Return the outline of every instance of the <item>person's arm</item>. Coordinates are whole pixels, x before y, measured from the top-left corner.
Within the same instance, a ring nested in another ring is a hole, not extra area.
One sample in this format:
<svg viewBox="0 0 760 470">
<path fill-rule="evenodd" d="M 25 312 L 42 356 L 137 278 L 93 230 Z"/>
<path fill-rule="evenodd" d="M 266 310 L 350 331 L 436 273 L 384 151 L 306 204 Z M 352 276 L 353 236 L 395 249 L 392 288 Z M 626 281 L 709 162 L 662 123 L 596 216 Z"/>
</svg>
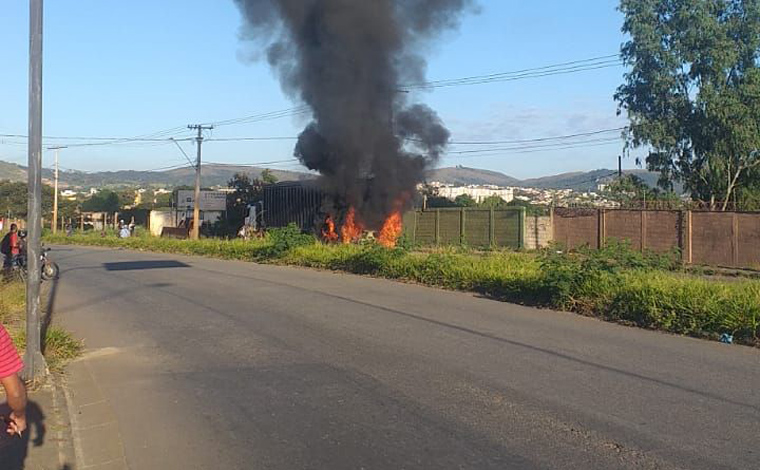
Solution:
<svg viewBox="0 0 760 470">
<path fill-rule="evenodd" d="M 25 386 L 16 373 L 8 377 L 0 379 L 0 382 L 5 390 L 8 404 L 12 411 L 10 418 L 10 422 L 8 425 L 7 432 L 12 435 L 16 434 L 21 435 L 27 428 L 26 418 L 27 396 Z"/>
<path fill-rule="evenodd" d="M 6 428 L 7 432 L 12 435 L 16 434 L 20 435 L 27 428 L 26 419 L 26 415 L 27 397 L 24 385 L 18 375 L 23 368 L 23 364 L 16 350 L 8 333 L 2 325 L 0 325 L 0 382 L 5 390 L 8 404 L 12 411 L 10 418 Z"/>
</svg>

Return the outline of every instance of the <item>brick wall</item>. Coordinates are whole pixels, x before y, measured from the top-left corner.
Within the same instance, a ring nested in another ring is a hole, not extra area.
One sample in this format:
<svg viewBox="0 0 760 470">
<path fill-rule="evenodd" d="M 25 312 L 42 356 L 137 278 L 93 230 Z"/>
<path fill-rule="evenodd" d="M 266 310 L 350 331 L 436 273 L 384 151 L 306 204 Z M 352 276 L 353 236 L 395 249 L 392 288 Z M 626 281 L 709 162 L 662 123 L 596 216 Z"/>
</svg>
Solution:
<svg viewBox="0 0 760 470">
<path fill-rule="evenodd" d="M 642 237 L 642 222 L 641 217 L 642 211 L 615 210 L 613 211 L 605 211 L 604 215 L 606 227 L 606 238 L 629 242 L 632 248 L 641 250 L 643 245 L 644 237 Z"/>
<path fill-rule="evenodd" d="M 738 254 L 742 265 L 760 270 L 760 214 L 741 214 L 737 214 L 738 222 Z"/>
<path fill-rule="evenodd" d="M 685 214 L 679 211 L 646 211 L 644 213 L 646 218 L 645 222 L 645 245 L 647 249 L 661 253 L 683 248 L 684 235 L 683 234 Z"/>
<path fill-rule="evenodd" d="M 594 248 L 598 248 L 599 211 L 595 209 L 570 209 L 556 208 L 553 215 L 554 223 L 553 231 L 555 241 L 570 249 L 572 249 L 587 245 Z"/>
<path fill-rule="evenodd" d="M 700 265 L 733 266 L 733 214 L 729 213 L 705 212 L 692 212 L 691 238 L 692 242 L 692 263 Z"/>
<path fill-rule="evenodd" d="M 599 239 L 611 239 L 628 240 L 633 248 L 664 252 L 679 250 L 683 253 L 684 261 L 699 265 L 751 268 L 760 268 L 760 213 L 735 213 L 713 212 L 611 210 L 573 209 L 555 209 L 553 219 L 554 240 L 571 249 L 586 245 L 597 248 Z"/>
</svg>

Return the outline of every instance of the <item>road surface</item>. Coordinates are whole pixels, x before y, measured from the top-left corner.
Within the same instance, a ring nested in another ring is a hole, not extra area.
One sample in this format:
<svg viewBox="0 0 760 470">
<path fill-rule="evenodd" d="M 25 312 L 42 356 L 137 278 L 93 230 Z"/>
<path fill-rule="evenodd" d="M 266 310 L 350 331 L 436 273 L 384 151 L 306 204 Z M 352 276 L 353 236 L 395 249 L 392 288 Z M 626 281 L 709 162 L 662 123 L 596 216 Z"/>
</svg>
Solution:
<svg viewBox="0 0 760 470">
<path fill-rule="evenodd" d="M 341 274 L 158 254 L 62 247 L 53 252 L 63 271 L 55 292 L 56 319 L 85 340 L 89 352 L 88 366 L 117 418 L 129 468 L 142 470 L 193 469 L 577 469 L 760 469 L 760 351 L 619 326 L 569 314 L 527 308 L 453 292 Z"/>
</svg>

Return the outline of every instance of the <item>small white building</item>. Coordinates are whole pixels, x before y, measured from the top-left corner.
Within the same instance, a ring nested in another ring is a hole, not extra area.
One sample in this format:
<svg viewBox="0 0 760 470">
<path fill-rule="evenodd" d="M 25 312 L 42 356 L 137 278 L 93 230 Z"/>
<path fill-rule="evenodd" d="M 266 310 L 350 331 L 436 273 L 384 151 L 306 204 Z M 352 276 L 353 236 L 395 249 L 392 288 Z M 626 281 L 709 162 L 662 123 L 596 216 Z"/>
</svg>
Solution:
<svg viewBox="0 0 760 470">
<path fill-rule="evenodd" d="M 431 183 L 431 186 L 435 187 L 439 196 L 452 200 L 463 195 L 468 195 L 474 199 L 477 203 L 482 203 L 485 199 L 496 196 L 508 203 L 514 200 L 514 188 L 507 188 L 489 185 L 481 185 L 459 186 L 445 185 L 438 183 Z"/>
<path fill-rule="evenodd" d="M 68 200 L 75 200 L 77 196 L 78 192 L 69 189 L 65 189 L 67 190 L 60 191 L 60 195 L 63 199 Z"/>
</svg>

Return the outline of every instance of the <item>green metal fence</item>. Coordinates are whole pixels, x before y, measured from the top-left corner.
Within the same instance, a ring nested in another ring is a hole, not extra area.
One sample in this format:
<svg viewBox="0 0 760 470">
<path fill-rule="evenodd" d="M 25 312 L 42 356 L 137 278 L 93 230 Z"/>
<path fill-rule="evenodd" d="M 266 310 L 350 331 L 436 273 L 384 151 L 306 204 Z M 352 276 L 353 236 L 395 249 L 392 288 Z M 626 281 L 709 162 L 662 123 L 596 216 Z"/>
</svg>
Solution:
<svg viewBox="0 0 760 470">
<path fill-rule="evenodd" d="M 516 249 L 524 248 L 525 218 L 525 208 L 491 209 L 467 208 L 440 208 L 442 209 L 420 210 L 407 213 L 404 218 L 405 235 L 413 243 L 423 245 L 463 245 L 477 247 L 504 247 Z"/>
</svg>

